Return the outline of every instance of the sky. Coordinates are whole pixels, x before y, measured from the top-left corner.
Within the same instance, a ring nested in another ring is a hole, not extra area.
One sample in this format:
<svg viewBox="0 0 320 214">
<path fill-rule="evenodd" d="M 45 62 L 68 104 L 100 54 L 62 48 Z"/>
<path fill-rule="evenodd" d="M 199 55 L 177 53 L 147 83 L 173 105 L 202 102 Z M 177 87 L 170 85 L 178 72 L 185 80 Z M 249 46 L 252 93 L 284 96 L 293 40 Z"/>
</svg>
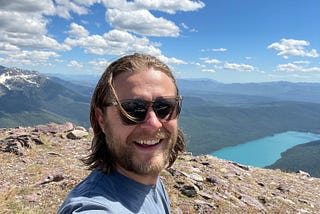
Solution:
<svg viewBox="0 0 320 214">
<path fill-rule="evenodd" d="M 38 71 L 42 73 L 55 73 L 69 75 L 101 75 L 108 64 L 122 56 L 136 52 L 154 55 L 170 66 L 177 78 L 207 78 L 226 83 L 241 82 L 259 82 L 280 81 L 303 82 L 320 82 L 320 0 L 168 0 L 26 0 L 0 0 L 0 65 Z"/>
</svg>

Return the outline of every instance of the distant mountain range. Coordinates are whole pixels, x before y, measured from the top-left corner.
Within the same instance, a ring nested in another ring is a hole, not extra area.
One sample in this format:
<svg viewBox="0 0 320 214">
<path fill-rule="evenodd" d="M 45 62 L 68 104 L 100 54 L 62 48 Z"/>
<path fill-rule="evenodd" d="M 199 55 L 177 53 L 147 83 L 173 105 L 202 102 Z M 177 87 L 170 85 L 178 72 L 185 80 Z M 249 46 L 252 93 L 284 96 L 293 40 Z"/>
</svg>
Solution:
<svg viewBox="0 0 320 214">
<path fill-rule="evenodd" d="M 5 127 L 26 126 L 52 122 L 60 122 L 71 121 L 80 125 L 89 126 L 88 118 L 90 96 L 85 96 L 77 92 L 73 91 L 59 83 L 61 80 L 47 77 L 35 71 L 24 70 L 17 68 L 7 68 L 0 65 L 0 127 Z"/>
<path fill-rule="evenodd" d="M 186 134 L 188 139 L 187 150 L 196 155 L 201 154 L 207 154 L 228 146 L 232 146 L 278 133 L 289 131 L 299 131 L 320 133 L 320 83 L 301 83 L 281 82 L 230 84 L 226 84 L 207 79 L 178 79 L 179 89 L 184 98 L 182 112 L 180 118 L 180 125 Z M 0 128 L 22 126 L 30 126 L 52 122 L 61 123 L 68 121 L 89 128 L 89 104 L 95 85 L 98 80 L 98 76 L 87 77 L 67 76 L 47 76 L 34 71 L 25 70 L 17 68 L 8 68 L 0 65 Z M 86 84 L 85 79 L 91 80 Z"/>
</svg>

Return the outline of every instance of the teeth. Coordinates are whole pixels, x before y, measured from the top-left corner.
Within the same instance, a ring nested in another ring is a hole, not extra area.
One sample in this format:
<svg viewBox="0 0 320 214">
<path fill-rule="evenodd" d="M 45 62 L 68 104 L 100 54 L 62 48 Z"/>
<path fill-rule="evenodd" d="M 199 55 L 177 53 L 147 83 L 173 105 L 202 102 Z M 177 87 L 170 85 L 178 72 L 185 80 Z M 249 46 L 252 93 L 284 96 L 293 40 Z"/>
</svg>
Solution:
<svg viewBox="0 0 320 214">
<path fill-rule="evenodd" d="M 160 140 L 141 140 L 136 142 L 140 144 L 150 145 L 154 145 L 160 142 L 158 141 Z"/>
</svg>

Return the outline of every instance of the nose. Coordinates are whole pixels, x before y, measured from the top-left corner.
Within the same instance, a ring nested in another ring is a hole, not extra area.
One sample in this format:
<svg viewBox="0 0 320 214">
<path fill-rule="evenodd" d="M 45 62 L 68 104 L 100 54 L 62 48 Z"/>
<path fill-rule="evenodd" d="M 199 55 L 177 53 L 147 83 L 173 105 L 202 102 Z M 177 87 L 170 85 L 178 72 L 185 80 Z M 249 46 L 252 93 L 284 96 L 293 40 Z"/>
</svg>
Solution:
<svg viewBox="0 0 320 214">
<path fill-rule="evenodd" d="M 153 129 L 157 130 L 162 127 L 162 123 L 161 122 L 158 118 L 156 114 L 151 107 L 149 107 L 147 112 L 145 120 L 141 125 L 142 128 L 146 128 Z"/>
</svg>

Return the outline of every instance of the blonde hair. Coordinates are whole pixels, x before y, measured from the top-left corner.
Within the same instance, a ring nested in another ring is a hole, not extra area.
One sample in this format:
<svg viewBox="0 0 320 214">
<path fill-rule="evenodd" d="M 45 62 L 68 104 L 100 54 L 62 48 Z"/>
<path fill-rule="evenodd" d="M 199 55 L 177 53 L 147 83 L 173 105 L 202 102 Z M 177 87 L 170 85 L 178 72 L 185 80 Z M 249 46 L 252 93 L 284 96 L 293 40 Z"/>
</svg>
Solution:
<svg viewBox="0 0 320 214">
<path fill-rule="evenodd" d="M 176 88 L 177 96 L 179 93 L 176 81 L 169 67 L 154 56 L 136 53 L 134 54 L 125 56 L 115 61 L 108 66 L 102 75 L 96 87 L 91 101 L 90 112 L 90 120 L 94 135 L 91 147 L 91 154 L 82 160 L 90 169 L 93 169 L 99 167 L 103 172 L 108 173 L 113 165 L 113 156 L 107 145 L 106 138 L 97 120 L 95 113 L 96 108 L 103 109 L 107 103 L 113 100 L 119 102 L 113 86 L 113 81 L 116 76 L 124 72 L 134 72 L 151 68 L 161 71 L 171 78 Z M 182 131 L 179 129 L 176 143 L 169 155 L 169 168 L 174 163 L 179 153 L 185 150 L 186 139 Z"/>
</svg>

